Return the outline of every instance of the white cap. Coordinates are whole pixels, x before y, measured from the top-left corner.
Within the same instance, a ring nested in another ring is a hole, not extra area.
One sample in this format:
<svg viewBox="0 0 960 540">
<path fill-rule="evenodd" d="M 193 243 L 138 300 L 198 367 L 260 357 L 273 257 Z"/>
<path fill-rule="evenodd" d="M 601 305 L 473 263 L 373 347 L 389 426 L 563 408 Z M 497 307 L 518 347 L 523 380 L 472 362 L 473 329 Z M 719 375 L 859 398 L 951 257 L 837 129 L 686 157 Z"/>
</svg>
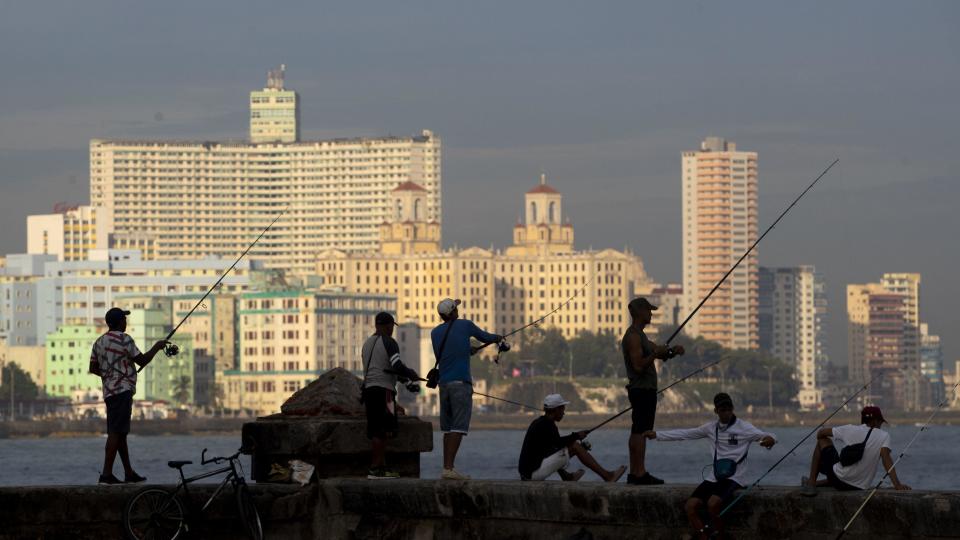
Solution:
<svg viewBox="0 0 960 540">
<path fill-rule="evenodd" d="M 445 298 L 439 303 L 437 307 L 438 313 L 442 316 L 448 316 L 459 306 L 461 302 L 459 299 L 455 300 L 449 298 Z"/>
<path fill-rule="evenodd" d="M 548 409 L 556 408 L 562 406 L 568 405 L 570 402 L 566 400 L 559 394 L 549 394 L 544 399 L 544 407 Z"/>
</svg>

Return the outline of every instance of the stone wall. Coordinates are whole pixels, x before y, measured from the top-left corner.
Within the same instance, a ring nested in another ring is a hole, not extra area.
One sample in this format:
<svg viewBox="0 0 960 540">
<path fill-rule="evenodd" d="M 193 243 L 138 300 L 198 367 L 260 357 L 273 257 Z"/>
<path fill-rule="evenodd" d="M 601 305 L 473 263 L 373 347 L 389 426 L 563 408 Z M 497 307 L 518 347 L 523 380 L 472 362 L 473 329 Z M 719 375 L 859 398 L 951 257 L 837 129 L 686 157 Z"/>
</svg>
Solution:
<svg viewBox="0 0 960 540">
<path fill-rule="evenodd" d="M 621 484 L 499 481 L 458 482 L 408 479 L 373 481 L 358 479 L 331 479 L 306 487 L 267 485 L 250 486 L 264 520 L 267 538 L 314 539 L 531 539 L 624 540 L 634 538 L 677 539 L 687 531 L 682 505 L 694 486 L 632 487 Z M 46 487 L 0 488 L 0 539 L 119 538 L 119 521 L 124 503 L 139 487 Z M 826 489 L 813 499 L 802 498 L 796 488 L 766 488 L 752 491 L 730 516 L 731 532 L 737 539 L 832 539 L 864 499 L 865 493 L 841 493 Z M 908 538 L 954 538 L 960 530 L 960 492 L 895 492 L 884 490 L 872 499 L 846 538 L 877 540 Z M 236 511 L 231 497 L 225 497 L 210 512 L 207 523 L 196 536 L 211 539 L 244 537 L 236 528 Z M 207 495 L 213 487 L 202 487 Z"/>
</svg>

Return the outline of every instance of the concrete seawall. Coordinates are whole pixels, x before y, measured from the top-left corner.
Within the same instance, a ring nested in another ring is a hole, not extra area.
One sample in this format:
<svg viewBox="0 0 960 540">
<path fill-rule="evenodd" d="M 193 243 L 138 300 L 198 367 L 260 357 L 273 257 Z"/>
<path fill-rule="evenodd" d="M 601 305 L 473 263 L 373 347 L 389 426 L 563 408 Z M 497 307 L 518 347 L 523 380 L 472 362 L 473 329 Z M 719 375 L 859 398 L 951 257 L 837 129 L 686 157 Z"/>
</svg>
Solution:
<svg viewBox="0 0 960 540">
<path fill-rule="evenodd" d="M 251 485 L 269 538 L 341 539 L 536 539 L 540 538 L 614 540 L 633 538 L 676 539 L 688 530 L 682 504 L 693 486 L 637 488 L 621 484 L 499 481 L 457 482 L 407 479 L 378 481 L 354 479 L 329 479 L 307 487 Z M 61 487 L 0 488 L 0 539 L 119 538 L 121 513 L 125 502 L 139 487 Z M 803 498 L 795 488 L 767 488 L 751 492 L 730 516 L 731 533 L 739 539 L 832 539 L 864 499 L 864 493 L 841 493 L 825 489 L 814 499 Z M 872 499 L 847 538 L 878 540 L 905 538 L 956 538 L 960 532 L 960 492 L 896 492 L 883 490 Z M 201 539 L 240 538 L 232 497 L 225 496 L 211 509 L 197 534 Z M 198 487 L 197 495 L 209 494 L 213 487 Z"/>
</svg>

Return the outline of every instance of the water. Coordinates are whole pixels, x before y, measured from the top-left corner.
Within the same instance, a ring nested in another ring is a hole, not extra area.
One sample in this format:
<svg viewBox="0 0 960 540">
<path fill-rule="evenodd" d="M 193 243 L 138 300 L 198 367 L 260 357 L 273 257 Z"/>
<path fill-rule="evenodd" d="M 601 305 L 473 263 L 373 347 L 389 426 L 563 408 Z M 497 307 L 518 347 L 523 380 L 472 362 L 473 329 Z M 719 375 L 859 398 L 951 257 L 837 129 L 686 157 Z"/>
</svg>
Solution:
<svg viewBox="0 0 960 540">
<path fill-rule="evenodd" d="M 0 439 L 0 485 L 92 484 L 96 482 L 103 457 L 104 437 L 51 439 Z M 208 448 L 208 455 L 229 455 L 237 450 L 239 435 L 207 436 L 142 436 L 130 435 L 128 442 L 135 468 L 151 482 L 174 483 L 178 478 L 175 471 L 165 466 L 168 460 L 192 460 L 197 464 L 184 469 L 191 475 L 213 467 L 199 467 L 201 449 Z M 915 489 L 960 490 L 960 462 L 956 450 L 960 445 L 960 426 L 933 426 L 921 435 L 897 468 L 900 479 Z M 520 430 L 473 431 L 465 438 L 457 460 L 457 468 L 476 479 L 518 479 L 516 464 L 524 433 Z M 647 453 L 648 470 L 670 483 L 692 484 L 701 481 L 701 469 L 712 461 L 712 448 L 707 441 L 649 442 Z M 748 477 L 752 482 L 807 433 L 810 428 L 771 428 L 780 441 L 770 452 L 753 445 L 748 460 Z M 627 430 L 609 429 L 590 435 L 594 456 L 608 469 L 627 464 Z M 797 485 L 801 476 L 808 472 L 814 436 L 763 480 L 762 485 Z M 441 433 L 434 433 L 434 451 L 421 457 L 422 477 L 439 478 L 441 467 Z M 918 430 L 913 426 L 895 426 L 890 428 L 894 459 Z M 582 481 L 600 481 L 597 476 L 589 471 Z M 242 460 L 249 475 L 249 459 Z M 570 469 L 579 468 L 579 463 L 574 459 Z M 122 474 L 118 458 L 115 471 Z"/>
</svg>

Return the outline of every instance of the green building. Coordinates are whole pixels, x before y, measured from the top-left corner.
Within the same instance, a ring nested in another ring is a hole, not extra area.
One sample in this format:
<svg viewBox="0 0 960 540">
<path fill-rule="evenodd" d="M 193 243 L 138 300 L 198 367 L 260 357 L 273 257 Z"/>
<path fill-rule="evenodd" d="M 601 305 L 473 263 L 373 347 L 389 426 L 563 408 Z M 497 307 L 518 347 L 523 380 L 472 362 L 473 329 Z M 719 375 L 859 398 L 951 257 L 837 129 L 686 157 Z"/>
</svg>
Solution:
<svg viewBox="0 0 960 540">
<path fill-rule="evenodd" d="M 173 340 L 179 348 L 179 352 L 176 356 L 168 357 L 162 352 L 158 353 L 150 363 L 139 373 L 137 396 L 141 399 L 162 400 L 177 404 L 188 405 L 194 403 L 194 354 L 193 339 L 190 334 L 178 332 Z M 173 328 L 170 322 L 170 299 L 154 298 L 149 300 L 141 307 L 127 307 L 131 313 L 127 318 L 127 332 L 142 351 L 146 351 L 156 342 L 165 338 Z"/>
<path fill-rule="evenodd" d="M 101 334 L 94 325 L 75 325 L 73 326 L 63 326 L 47 336 L 45 356 L 45 390 L 48 396 L 75 399 L 81 399 L 84 394 L 94 393 L 100 396 L 102 392 L 102 385 L 99 377 L 88 372 L 92 345 Z"/>
</svg>

